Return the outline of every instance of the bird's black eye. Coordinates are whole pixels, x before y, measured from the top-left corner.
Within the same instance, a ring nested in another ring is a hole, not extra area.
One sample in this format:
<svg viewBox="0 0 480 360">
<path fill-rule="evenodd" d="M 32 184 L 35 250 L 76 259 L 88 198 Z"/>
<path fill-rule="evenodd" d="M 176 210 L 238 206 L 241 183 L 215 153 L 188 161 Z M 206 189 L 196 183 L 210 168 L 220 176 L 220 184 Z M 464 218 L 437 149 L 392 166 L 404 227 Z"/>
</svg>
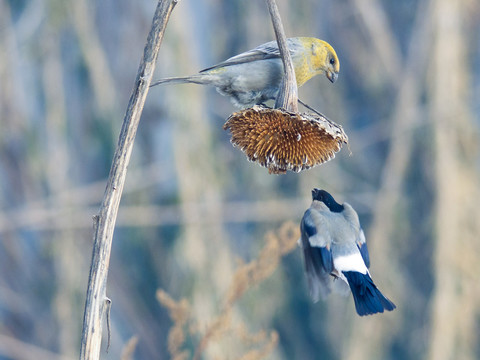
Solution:
<svg viewBox="0 0 480 360">
<path fill-rule="evenodd" d="M 334 58 L 330 58 L 330 61 L 329 61 L 331 65 L 334 65 L 335 63 L 335 59 Z"/>
</svg>

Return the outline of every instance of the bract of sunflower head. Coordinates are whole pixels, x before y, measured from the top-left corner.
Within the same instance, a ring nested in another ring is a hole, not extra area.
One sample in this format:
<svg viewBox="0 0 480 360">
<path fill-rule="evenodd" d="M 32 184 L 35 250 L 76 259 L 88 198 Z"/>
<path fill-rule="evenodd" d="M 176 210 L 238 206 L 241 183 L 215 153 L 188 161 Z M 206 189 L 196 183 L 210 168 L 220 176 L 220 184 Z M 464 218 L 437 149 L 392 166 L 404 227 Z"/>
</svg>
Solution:
<svg viewBox="0 0 480 360">
<path fill-rule="evenodd" d="M 267 168 L 270 173 L 281 174 L 288 170 L 299 172 L 323 163 L 335 157 L 335 153 L 341 149 L 342 145 L 348 143 L 348 138 L 341 126 L 320 115 L 288 112 L 282 109 L 273 109 L 258 105 L 235 113 L 230 116 L 224 125 L 224 129 L 230 131 L 232 144 L 242 150 L 250 161 L 254 161 Z"/>
</svg>

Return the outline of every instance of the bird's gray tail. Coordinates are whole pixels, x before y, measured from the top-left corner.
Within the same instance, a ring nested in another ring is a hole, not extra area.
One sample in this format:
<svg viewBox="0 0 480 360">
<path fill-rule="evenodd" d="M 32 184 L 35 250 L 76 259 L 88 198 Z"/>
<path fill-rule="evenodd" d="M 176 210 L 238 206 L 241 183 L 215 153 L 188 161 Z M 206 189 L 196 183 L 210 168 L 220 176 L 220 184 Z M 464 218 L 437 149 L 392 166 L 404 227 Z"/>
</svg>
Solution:
<svg viewBox="0 0 480 360">
<path fill-rule="evenodd" d="M 150 86 L 151 87 L 158 85 L 165 84 L 176 84 L 187 83 L 204 84 L 208 84 L 212 81 L 209 78 L 201 74 L 197 74 L 197 75 L 188 76 L 184 77 L 172 77 L 160 79 L 153 82 Z"/>
</svg>

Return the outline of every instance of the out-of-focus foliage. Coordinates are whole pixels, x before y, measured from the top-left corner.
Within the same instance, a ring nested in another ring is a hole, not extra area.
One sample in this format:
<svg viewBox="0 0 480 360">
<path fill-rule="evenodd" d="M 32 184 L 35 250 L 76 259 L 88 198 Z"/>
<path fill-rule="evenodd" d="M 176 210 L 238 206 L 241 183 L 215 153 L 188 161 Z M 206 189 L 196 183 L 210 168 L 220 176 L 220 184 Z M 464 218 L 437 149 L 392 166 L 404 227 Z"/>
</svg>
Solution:
<svg viewBox="0 0 480 360">
<path fill-rule="evenodd" d="M 112 345 L 104 359 L 132 358 L 137 359 L 169 359 L 168 335 L 173 324 L 168 310 L 156 300 L 157 289 L 164 289 L 171 300 L 185 298 L 197 331 L 202 334 L 219 313 L 239 267 L 265 257 L 266 234 L 290 220 L 298 223 L 309 203 L 312 187 L 325 188 L 341 201 L 348 201 L 358 212 L 369 243 L 373 275 L 380 288 L 398 305 L 394 312 L 367 318 L 356 317 L 352 299 L 333 294 L 328 301 L 312 304 L 308 298 L 299 249 L 284 255 L 271 276 L 244 292 L 232 308 L 232 319 L 252 333 L 274 330 L 279 340 L 269 359 L 471 359 L 480 358 L 480 294 L 478 266 L 480 262 L 479 168 L 480 84 L 480 2 L 472 0 L 361 1 L 357 0 L 278 0 L 287 36 L 314 36 L 332 43 L 341 61 L 340 79 L 333 85 L 321 76 L 301 87 L 298 97 L 344 127 L 352 154 L 345 147 L 334 160 L 299 174 L 269 175 L 267 170 L 245 160 L 243 153 L 232 147 L 222 125 L 233 109 L 229 101 L 211 89 L 193 85 L 164 86 L 150 89 L 132 156 L 114 238 L 107 293 L 112 300 Z M 156 3 L 152 1 L 0 0 L 0 359 L 73 359 L 78 357 L 85 294 L 92 247 L 92 218 L 101 202 L 112 157 Z M 274 38 L 264 1 L 182 0 L 173 11 L 160 52 L 156 77 L 187 75 Z M 238 358 L 246 351 L 234 339 L 226 345 L 211 339 L 203 354 L 205 359 L 224 358 L 238 347 Z M 181 348 L 193 354 L 199 344 L 190 336 Z"/>
</svg>

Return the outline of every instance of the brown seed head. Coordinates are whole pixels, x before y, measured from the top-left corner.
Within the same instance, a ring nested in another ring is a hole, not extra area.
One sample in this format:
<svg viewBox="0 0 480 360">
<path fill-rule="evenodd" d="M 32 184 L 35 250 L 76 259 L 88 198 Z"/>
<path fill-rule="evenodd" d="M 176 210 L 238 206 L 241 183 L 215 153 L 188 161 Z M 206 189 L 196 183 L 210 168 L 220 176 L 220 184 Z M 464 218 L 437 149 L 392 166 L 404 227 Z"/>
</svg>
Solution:
<svg viewBox="0 0 480 360">
<path fill-rule="evenodd" d="M 246 109 L 231 115 L 223 126 L 224 130 L 230 130 L 232 144 L 238 147 L 245 153 L 249 160 L 258 162 L 261 166 L 268 167 L 269 173 L 282 174 L 288 170 L 299 172 L 325 162 L 333 158 L 340 149 L 343 143 L 348 143 L 348 138 L 341 126 L 319 115 L 290 113 L 281 109 L 272 109 L 257 105 L 252 108 Z"/>
</svg>

